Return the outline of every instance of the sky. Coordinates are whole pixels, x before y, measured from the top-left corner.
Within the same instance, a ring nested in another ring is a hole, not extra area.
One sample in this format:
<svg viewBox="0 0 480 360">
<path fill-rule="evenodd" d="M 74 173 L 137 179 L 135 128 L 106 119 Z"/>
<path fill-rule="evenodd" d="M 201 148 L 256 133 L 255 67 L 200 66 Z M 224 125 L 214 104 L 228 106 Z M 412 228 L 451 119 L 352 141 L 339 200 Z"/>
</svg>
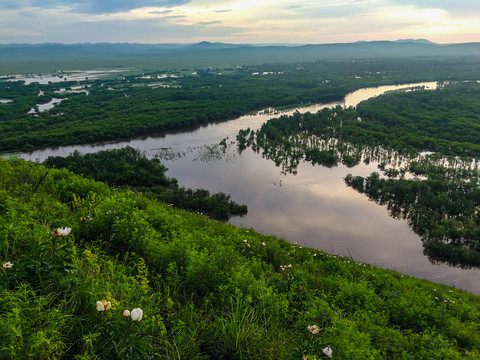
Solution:
<svg viewBox="0 0 480 360">
<path fill-rule="evenodd" d="M 250 0 L 238 1 L 216 0 L 0 0 L 0 44 L 56 42 L 60 43 L 107 42 L 120 43 L 124 42 L 149 43 L 190 43 L 205 41 L 244 44 L 288 43 L 303 44 L 343 43 L 359 41 L 410 39 L 426 39 L 439 43 L 480 42 L 480 0 L 274 0 Z"/>
</svg>

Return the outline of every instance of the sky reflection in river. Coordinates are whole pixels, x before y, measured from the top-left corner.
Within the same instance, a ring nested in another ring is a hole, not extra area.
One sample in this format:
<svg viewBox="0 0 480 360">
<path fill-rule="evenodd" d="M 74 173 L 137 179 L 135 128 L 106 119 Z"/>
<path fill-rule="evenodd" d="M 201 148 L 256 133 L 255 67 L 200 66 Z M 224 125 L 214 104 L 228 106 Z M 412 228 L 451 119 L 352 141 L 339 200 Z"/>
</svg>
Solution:
<svg viewBox="0 0 480 360">
<path fill-rule="evenodd" d="M 343 178 L 349 172 L 365 175 L 376 169 L 376 165 L 361 166 L 350 169 L 342 165 L 335 168 L 327 168 L 301 163 L 298 170 L 298 175 L 281 175 L 279 168 L 274 166 L 272 162 L 247 159 L 248 165 L 242 166 L 245 158 L 256 157 L 251 150 L 242 157 L 242 164 L 237 165 L 241 170 L 242 176 L 228 176 L 228 183 L 223 185 L 223 191 L 231 193 L 234 200 L 242 199 L 249 207 L 249 212 L 244 218 L 233 218 L 230 222 L 240 226 L 251 227 L 261 232 L 277 235 L 300 244 L 347 256 L 349 251 L 356 260 L 370 263 L 379 266 L 394 269 L 403 273 L 433 280 L 480 293 L 480 285 L 478 281 L 479 270 L 464 270 L 443 265 L 434 265 L 423 255 L 422 241 L 408 226 L 404 220 L 396 220 L 389 216 L 387 209 L 370 201 L 363 195 L 344 185 Z M 248 194 L 240 193 L 237 198 L 235 189 L 248 190 Z M 206 164 L 204 168 L 205 173 L 216 170 Z M 195 173 L 195 183 L 201 182 L 199 173 Z M 179 176 L 189 176 L 187 171 L 178 173 Z M 202 185 L 208 187 L 208 180 Z M 212 187 L 221 187 L 220 183 Z"/>
<path fill-rule="evenodd" d="M 377 163 L 363 164 L 350 169 L 341 164 L 331 169 L 300 162 L 297 175 L 282 173 L 282 169 L 249 148 L 239 154 L 234 143 L 235 137 L 240 129 L 259 127 L 273 115 L 262 114 L 255 116 L 244 116 L 232 121 L 202 126 L 190 131 L 139 138 L 121 142 L 95 145 L 85 145 L 43 150 L 28 154 L 20 154 L 23 158 L 42 161 L 50 155 L 65 156 L 76 149 L 82 153 L 131 146 L 145 152 L 150 157 L 159 156 L 168 169 L 167 176 L 177 178 L 181 186 L 192 188 L 203 188 L 215 192 L 223 192 L 231 195 L 232 200 L 247 205 L 249 210 L 245 217 L 231 219 L 230 223 L 241 226 L 254 228 L 258 231 L 283 237 L 292 242 L 348 256 L 349 251 L 355 260 L 399 271 L 406 274 L 448 284 L 480 294 L 480 270 L 465 270 L 444 265 L 433 265 L 423 253 L 422 243 L 418 235 L 411 231 L 405 220 L 397 220 L 390 217 L 386 208 L 368 200 L 365 196 L 346 186 L 343 181 L 345 174 L 367 176 L 373 171 L 377 171 Z M 314 112 L 324 107 L 344 103 L 338 103 L 302 108 L 301 112 L 309 111 Z M 226 138 L 227 147 L 224 154 L 219 142 Z M 381 94 L 381 88 L 370 91 L 369 96 Z"/>
</svg>

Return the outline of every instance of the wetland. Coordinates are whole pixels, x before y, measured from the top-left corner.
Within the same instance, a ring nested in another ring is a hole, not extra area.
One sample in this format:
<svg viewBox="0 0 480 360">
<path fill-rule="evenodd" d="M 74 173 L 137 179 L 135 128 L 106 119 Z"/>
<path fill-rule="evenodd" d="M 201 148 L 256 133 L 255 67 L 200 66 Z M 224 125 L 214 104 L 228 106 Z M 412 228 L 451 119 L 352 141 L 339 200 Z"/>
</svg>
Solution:
<svg viewBox="0 0 480 360">
<path fill-rule="evenodd" d="M 447 284 L 480 294 L 479 273 L 478 269 L 453 266 L 425 255 L 422 239 L 402 216 L 392 217 L 389 209 L 344 183 L 344 179 L 349 174 L 366 177 L 383 166 L 399 168 L 407 160 L 396 152 L 383 149 L 379 146 L 372 149 L 363 148 L 361 158 L 355 165 L 339 162 L 332 166 L 323 166 L 318 163 L 284 157 L 276 162 L 268 152 L 250 148 L 240 149 L 236 136 L 242 129 L 260 130 L 263 124 L 273 118 L 297 116 L 304 113 L 317 113 L 324 109 L 358 105 L 361 101 L 394 89 L 390 87 L 375 87 L 348 94 L 343 101 L 319 105 L 305 106 L 283 112 L 267 110 L 223 122 L 201 126 L 184 131 L 176 131 L 130 139 L 126 141 L 63 147 L 19 154 L 23 158 L 33 161 L 43 161 L 49 156 L 66 156 L 76 150 L 82 153 L 86 153 L 129 146 L 139 150 L 151 158 L 157 158 L 168 168 L 167 175 L 178 179 L 182 186 L 229 194 L 234 201 L 248 205 L 248 213 L 241 217 L 231 217 L 229 223 L 282 237 L 301 246 L 307 246 L 351 257 L 356 260 L 399 271 L 405 274 Z M 436 82 L 404 84 L 403 88 L 436 89 Z"/>
</svg>

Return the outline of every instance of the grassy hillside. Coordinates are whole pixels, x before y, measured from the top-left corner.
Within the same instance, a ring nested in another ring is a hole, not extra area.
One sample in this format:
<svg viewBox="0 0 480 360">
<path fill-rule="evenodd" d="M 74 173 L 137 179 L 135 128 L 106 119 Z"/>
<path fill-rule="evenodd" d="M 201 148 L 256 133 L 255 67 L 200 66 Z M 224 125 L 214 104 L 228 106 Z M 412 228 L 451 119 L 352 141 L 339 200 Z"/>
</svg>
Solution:
<svg viewBox="0 0 480 360">
<path fill-rule="evenodd" d="M 332 348 L 332 359 L 480 359 L 480 297 L 465 292 L 374 267 L 316 249 L 303 248 L 280 239 L 210 220 L 205 217 L 179 210 L 131 191 L 110 190 L 105 184 L 82 178 L 66 170 L 54 169 L 12 158 L 0 160 L 0 258 L 0 354 L 2 359 L 300 359 L 328 358 L 322 351 L 328 346 Z M 58 228 L 72 228 L 66 236 L 59 235 Z M 131 311 L 131 317 L 124 317 L 125 308 Z M 138 314 L 141 308 L 144 316 L 139 321 Z"/>
</svg>

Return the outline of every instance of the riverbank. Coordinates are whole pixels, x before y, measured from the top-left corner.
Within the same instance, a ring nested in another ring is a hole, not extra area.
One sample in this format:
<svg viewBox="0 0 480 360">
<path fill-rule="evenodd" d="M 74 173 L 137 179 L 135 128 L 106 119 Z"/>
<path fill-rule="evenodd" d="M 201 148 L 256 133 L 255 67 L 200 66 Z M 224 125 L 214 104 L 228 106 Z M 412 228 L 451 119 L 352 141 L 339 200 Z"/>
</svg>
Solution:
<svg viewBox="0 0 480 360">
<path fill-rule="evenodd" d="M 0 236 L 8 240 L 0 243 L 3 267 L 0 273 L 0 300 L 5 310 L 0 317 L 1 350 L 14 359 L 19 357 L 70 358 L 81 356 L 128 359 L 161 357 L 204 358 L 287 359 L 320 357 L 325 348 L 331 347 L 334 358 L 363 359 L 367 358 L 408 360 L 444 357 L 448 358 L 477 359 L 480 355 L 480 309 L 478 296 L 393 271 L 373 267 L 358 260 L 291 243 L 279 238 L 209 220 L 205 217 L 178 210 L 131 191 L 112 191 L 104 184 L 79 177 L 65 170 L 49 169 L 20 160 L 0 160 L 0 195 L 3 200 L 0 215 Z"/>
<path fill-rule="evenodd" d="M 406 221 L 391 218 L 387 209 L 370 201 L 354 190 L 346 187 L 343 178 L 350 173 L 360 176 L 369 176 L 371 172 L 378 171 L 378 166 L 382 159 L 350 168 L 342 164 L 332 168 L 327 168 L 300 163 L 296 175 L 282 173 L 281 166 L 277 167 L 272 161 L 263 158 L 261 153 L 248 149 L 239 153 L 234 141 L 239 130 L 248 128 L 255 129 L 275 115 L 260 112 L 253 116 L 243 116 L 231 121 L 207 125 L 188 132 L 173 132 L 150 137 L 135 138 L 124 142 L 76 146 L 19 154 L 23 158 L 32 161 L 43 161 L 49 156 L 67 156 L 76 149 L 81 153 L 87 153 L 130 146 L 139 150 L 151 158 L 157 157 L 168 169 L 167 176 L 176 178 L 184 187 L 208 189 L 211 193 L 222 192 L 230 195 L 233 201 L 247 205 L 249 210 L 247 216 L 230 218 L 230 223 L 247 228 L 253 228 L 263 233 L 279 236 L 302 245 L 322 249 L 328 252 L 349 256 L 348 250 L 356 260 L 449 285 L 475 293 L 480 293 L 480 271 L 475 269 L 461 269 L 442 264 L 432 264 L 424 254 L 420 237 L 411 230 Z M 313 113 L 327 106 L 343 106 L 342 102 L 292 110 L 283 114 L 289 115 L 296 111 Z M 221 139 L 226 139 L 227 147 L 219 146 Z M 378 93 L 378 87 L 371 90 Z"/>
</svg>

